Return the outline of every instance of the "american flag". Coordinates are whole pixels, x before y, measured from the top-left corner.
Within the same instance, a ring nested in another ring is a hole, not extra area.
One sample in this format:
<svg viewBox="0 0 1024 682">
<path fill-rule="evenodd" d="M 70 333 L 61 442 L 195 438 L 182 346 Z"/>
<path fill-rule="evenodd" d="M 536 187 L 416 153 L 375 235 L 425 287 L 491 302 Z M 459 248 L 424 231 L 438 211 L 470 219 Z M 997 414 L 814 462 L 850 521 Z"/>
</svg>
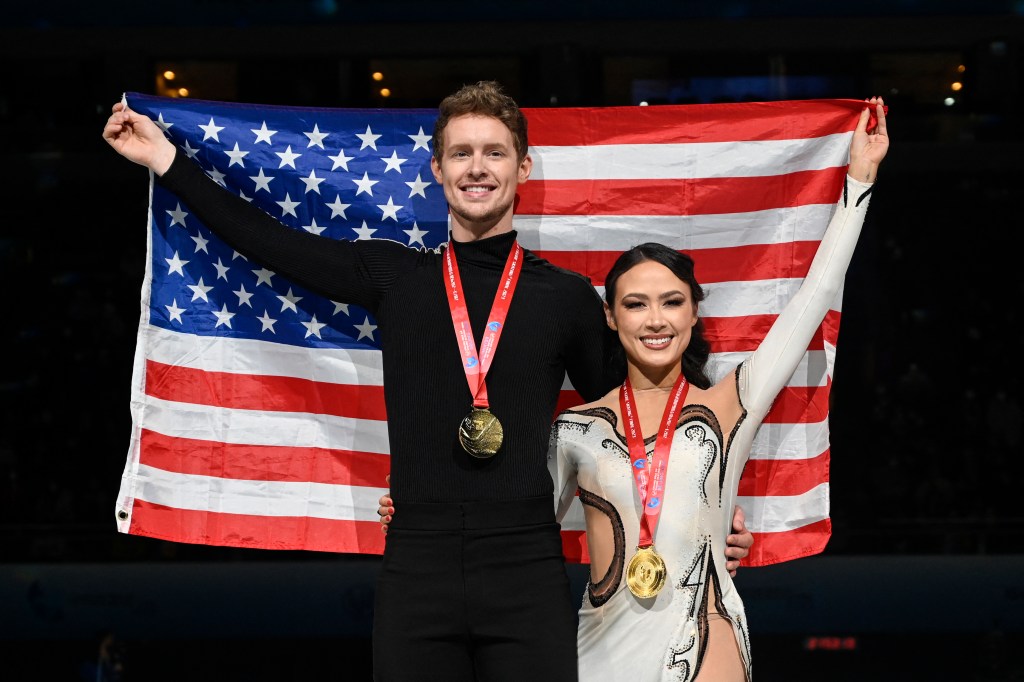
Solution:
<svg viewBox="0 0 1024 682">
<path fill-rule="evenodd" d="M 260 548 L 372 553 L 384 551 L 376 510 L 389 466 L 378 330 L 372 316 L 354 305 L 324 299 L 231 250 L 192 215 L 186 203 L 151 182 L 148 252 L 132 390 L 133 433 L 116 509 L 119 531 L 181 542 Z M 616 254 L 642 241 L 658 241 L 693 254 L 708 296 L 701 310 L 712 346 L 711 375 L 715 381 L 753 351 L 805 275 L 841 190 L 851 135 L 864 103 L 850 99 L 646 107 L 526 109 L 534 167 L 532 179 L 520 188 L 515 221 L 522 245 L 559 266 L 582 272 L 599 288 Z M 435 110 L 308 109 L 161 98 L 128 93 L 128 106 L 158 122 L 176 145 L 216 181 L 291 227 L 336 239 L 392 239 L 416 248 L 434 248 L 447 240 L 447 206 L 429 167 Z M 768 564 L 820 552 L 830 535 L 828 484 L 828 400 L 840 316 L 838 299 L 759 432 L 738 492 L 756 541 L 747 565 Z M 562 525 L 567 555 L 570 560 L 586 560 L 579 504 Z M 582 402 L 566 382 L 559 407 Z"/>
</svg>

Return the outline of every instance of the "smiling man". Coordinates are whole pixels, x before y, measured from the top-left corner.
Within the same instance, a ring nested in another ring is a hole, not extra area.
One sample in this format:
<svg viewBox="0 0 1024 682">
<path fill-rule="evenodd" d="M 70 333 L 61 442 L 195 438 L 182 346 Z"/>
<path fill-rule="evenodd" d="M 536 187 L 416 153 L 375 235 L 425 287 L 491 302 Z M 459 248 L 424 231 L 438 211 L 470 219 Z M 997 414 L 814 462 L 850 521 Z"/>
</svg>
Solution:
<svg viewBox="0 0 1024 682">
<path fill-rule="evenodd" d="M 525 150 L 525 120 L 519 136 L 514 136 L 509 128 L 496 118 L 472 113 L 437 120 L 441 128 L 434 138 L 434 154 L 431 163 L 435 179 L 442 184 L 453 220 L 452 237 L 460 242 L 484 238 L 512 230 L 512 207 L 518 185 L 528 180 L 532 167 L 532 160 Z"/>
<path fill-rule="evenodd" d="M 495 83 L 483 82 L 463 88 L 442 101 L 434 134 L 433 174 L 443 188 L 451 213 L 451 242 L 437 250 L 415 250 L 388 240 L 337 241 L 290 229 L 215 183 L 169 141 L 153 121 L 116 103 L 103 137 L 124 157 L 146 166 L 210 228 L 241 254 L 333 300 L 361 305 L 376 315 L 381 332 L 393 495 L 399 509 L 391 521 L 378 587 L 374 621 L 374 675 L 376 680 L 554 680 L 576 680 L 576 617 L 570 596 L 546 459 L 549 429 L 565 374 L 586 401 L 602 396 L 620 377 L 605 377 L 606 328 L 599 297 L 586 278 L 548 263 L 520 247 L 512 223 L 516 189 L 530 176 L 526 120 L 516 104 Z M 746 532 L 732 554 L 744 557 L 752 539 Z"/>
<path fill-rule="evenodd" d="M 516 190 L 531 174 L 526 121 L 517 105 L 492 82 L 464 87 L 441 103 L 433 139 L 432 171 L 445 193 L 451 216 L 451 242 L 439 255 L 441 286 L 434 285 L 415 309 L 431 315 L 432 335 L 442 347 L 445 390 L 433 413 L 419 415 L 437 429 L 435 445 L 408 456 L 393 450 L 391 485 L 399 510 L 392 520 L 377 595 L 374 632 L 375 672 L 381 679 L 576 680 L 576 620 L 564 567 L 559 529 L 552 515 L 551 483 L 545 479 L 547 435 L 565 371 L 583 395 L 610 385 L 603 375 L 605 335 L 597 293 L 582 276 L 554 267 L 519 247 L 512 222 Z"/>
</svg>

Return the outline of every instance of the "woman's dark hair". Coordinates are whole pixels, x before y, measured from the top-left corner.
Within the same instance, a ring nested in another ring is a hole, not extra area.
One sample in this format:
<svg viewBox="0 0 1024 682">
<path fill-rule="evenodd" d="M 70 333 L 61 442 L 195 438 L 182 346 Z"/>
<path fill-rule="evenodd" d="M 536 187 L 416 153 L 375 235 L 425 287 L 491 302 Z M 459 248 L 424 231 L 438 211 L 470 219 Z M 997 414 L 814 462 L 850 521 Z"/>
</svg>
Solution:
<svg viewBox="0 0 1024 682">
<path fill-rule="evenodd" d="M 638 264 L 648 261 L 656 262 L 668 268 L 675 276 L 689 285 L 693 303 L 698 304 L 705 299 L 704 291 L 694 276 L 694 262 L 691 257 L 658 243 L 649 242 L 634 247 L 620 255 L 609 271 L 605 281 L 605 298 L 609 308 L 614 309 L 617 282 L 620 277 Z M 700 317 L 692 329 L 690 342 L 682 357 L 682 371 L 687 380 L 699 388 L 706 389 L 711 386 L 711 381 L 706 372 L 706 364 L 710 354 L 710 345 L 704 337 L 704 321 Z M 620 346 L 621 360 L 615 363 L 621 365 L 625 360 Z"/>
</svg>

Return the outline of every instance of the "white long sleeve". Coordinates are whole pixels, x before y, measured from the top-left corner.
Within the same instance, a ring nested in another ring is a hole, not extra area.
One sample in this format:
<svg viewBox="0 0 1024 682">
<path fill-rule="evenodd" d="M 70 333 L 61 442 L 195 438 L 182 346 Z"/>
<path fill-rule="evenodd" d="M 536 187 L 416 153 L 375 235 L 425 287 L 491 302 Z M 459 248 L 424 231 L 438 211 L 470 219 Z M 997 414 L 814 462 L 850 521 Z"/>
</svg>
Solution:
<svg viewBox="0 0 1024 682">
<path fill-rule="evenodd" d="M 557 421 L 552 428 L 552 435 L 549 442 L 549 449 L 547 459 L 548 468 L 554 485 L 554 505 L 556 520 L 561 523 L 576 495 L 578 485 L 576 464 L 570 461 L 567 444 L 557 437 L 558 431 Z"/>
<path fill-rule="evenodd" d="M 747 361 L 739 376 L 739 396 L 751 420 L 759 424 L 775 399 L 797 367 L 816 331 L 841 289 L 844 278 L 858 240 L 870 199 L 871 186 L 847 176 L 844 190 L 802 285 L 775 321 L 765 338 Z"/>
</svg>

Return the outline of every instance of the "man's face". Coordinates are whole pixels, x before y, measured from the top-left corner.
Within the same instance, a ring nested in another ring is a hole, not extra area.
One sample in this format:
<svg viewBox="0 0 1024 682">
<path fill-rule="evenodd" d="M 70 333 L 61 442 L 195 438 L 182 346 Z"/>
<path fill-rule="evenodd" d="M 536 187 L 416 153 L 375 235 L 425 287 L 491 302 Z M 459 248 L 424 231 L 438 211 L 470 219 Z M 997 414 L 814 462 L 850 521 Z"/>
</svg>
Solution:
<svg viewBox="0 0 1024 682">
<path fill-rule="evenodd" d="M 528 154 L 521 161 L 517 157 L 511 132 L 502 122 L 492 117 L 472 114 L 452 118 L 443 131 L 444 147 L 441 159 L 433 158 L 431 163 L 434 177 L 443 187 L 454 223 L 479 237 L 506 219 L 510 230 L 513 203 L 518 185 L 527 180 L 533 163 Z"/>
</svg>

